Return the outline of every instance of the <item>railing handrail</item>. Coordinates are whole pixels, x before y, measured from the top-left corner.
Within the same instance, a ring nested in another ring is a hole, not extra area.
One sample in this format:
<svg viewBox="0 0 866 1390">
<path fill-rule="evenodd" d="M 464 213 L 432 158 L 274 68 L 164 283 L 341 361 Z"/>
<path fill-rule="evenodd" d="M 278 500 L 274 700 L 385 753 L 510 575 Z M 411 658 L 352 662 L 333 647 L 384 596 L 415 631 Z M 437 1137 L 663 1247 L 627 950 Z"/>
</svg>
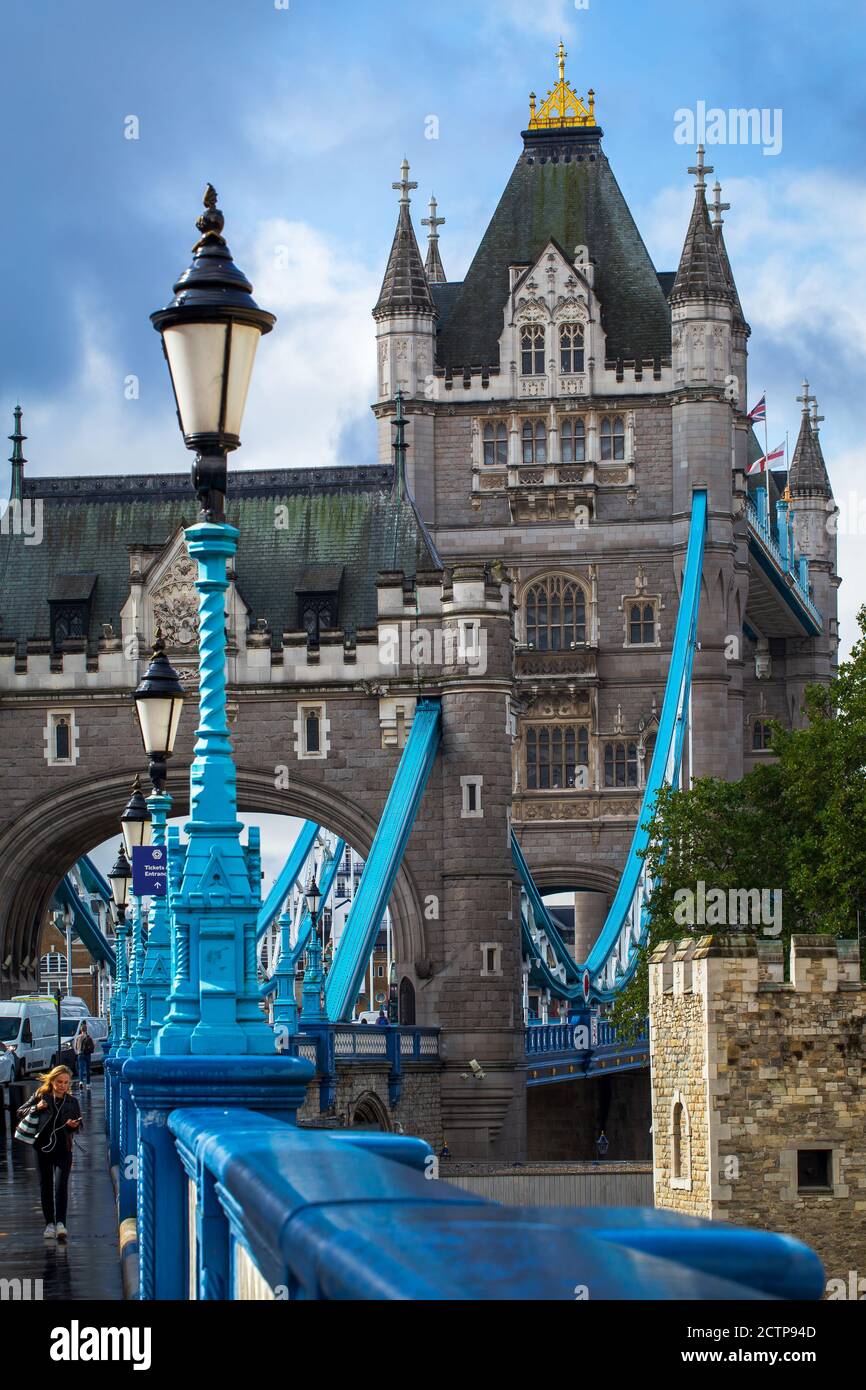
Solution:
<svg viewBox="0 0 866 1390">
<path fill-rule="evenodd" d="M 503 1206 L 435 1179 L 435 1157 L 425 1141 L 393 1135 L 302 1129 L 247 1110 L 177 1109 L 168 1121 L 199 1205 L 206 1193 L 208 1221 L 186 1223 L 203 1243 L 193 1252 L 200 1297 L 232 1297 L 231 1276 L 241 1250 L 271 1291 L 286 1290 L 281 1296 L 310 1299 L 465 1300 L 521 1298 L 573 1301 L 575 1282 L 590 1282 L 595 1298 L 689 1297 L 702 1299 L 821 1298 L 824 1282 L 820 1262 L 811 1250 L 790 1237 L 726 1226 L 651 1208 L 528 1209 Z M 525 1240 L 530 1224 L 535 1239 Z"/>
</svg>

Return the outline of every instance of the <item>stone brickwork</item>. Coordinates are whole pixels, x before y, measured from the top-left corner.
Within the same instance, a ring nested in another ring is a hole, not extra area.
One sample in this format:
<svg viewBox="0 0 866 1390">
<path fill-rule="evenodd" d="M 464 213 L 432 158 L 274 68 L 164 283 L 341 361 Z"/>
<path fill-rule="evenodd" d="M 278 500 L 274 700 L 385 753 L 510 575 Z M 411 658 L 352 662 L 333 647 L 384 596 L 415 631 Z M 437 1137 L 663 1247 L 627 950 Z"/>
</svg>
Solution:
<svg viewBox="0 0 866 1390">
<path fill-rule="evenodd" d="M 857 943 L 802 936 L 792 938 L 789 981 L 784 981 L 782 944 L 741 936 L 708 936 L 682 944 L 664 943 L 652 955 L 650 965 L 650 1020 L 655 1204 L 682 1212 L 795 1235 L 812 1246 L 823 1260 L 828 1279 L 847 1279 L 850 1269 L 866 1273 L 866 1106 L 863 1079 L 866 1056 L 866 989 L 860 981 Z M 826 1155 L 816 1170 L 814 1158 L 798 1173 L 798 1152 Z M 826 1160 L 826 1181 L 819 1180 Z"/>
<path fill-rule="evenodd" d="M 334 1106 L 324 1112 L 320 1109 L 318 1080 L 310 1083 L 304 1103 L 298 1113 L 298 1123 L 303 1126 L 320 1128 L 351 1127 L 374 1127 L 369 1122 L 378 1111 L 384 1130 L 419 1137 L 427 1141 L 438 1155 L 444 1143 L 442 1122 L 440 1076 L 438 1071 L 405 1068 L 402 1076 L 401 1097 L 394 1107 L 389 1101 L 388 1067 L 344 1067 L 339 1070 Z M 374 1105 L 370 1105 L 370 1096 L 375 1097 Z"/>
</svg>

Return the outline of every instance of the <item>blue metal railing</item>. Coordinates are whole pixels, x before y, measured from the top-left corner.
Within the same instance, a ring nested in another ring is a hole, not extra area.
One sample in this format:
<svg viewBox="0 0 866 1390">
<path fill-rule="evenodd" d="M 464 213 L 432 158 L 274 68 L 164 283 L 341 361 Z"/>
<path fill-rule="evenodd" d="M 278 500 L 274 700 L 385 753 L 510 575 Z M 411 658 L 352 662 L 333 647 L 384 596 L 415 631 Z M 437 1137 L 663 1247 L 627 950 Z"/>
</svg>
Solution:
<svg viewBox="0 0 866 1390">
<path fill-rule="evenodd" d="M 69 906 L 73 914 L 72 930 L 79 938 L 96 962 L 107 964 L 112 973 L 116 966 L 115 953 L 102 931 L 87 902 L 80 897 L 70 877 L 66 875 L 54 892 L 54 903 L 61 908 Z"/>
<path fill-rule="evenodd" d="M 573 1300 L 580 1284 L 596 1299 L 713 1300 L 820 1299 L 825 1281 L 816 1255 L 793 1237 L 737 1228 L 650 1208 L 575 1209 L 507 1207 L 461 1190 L 436 1177 L 437 1161 L 425 1141 L 387 1134 L 303 1129 L 248 1110 L 176 1109 L 167 1121 L 186 1180 L 187 1219 L 180 1221 L 175 1238 L 156 1258 L 172 1263 L 189 1296 L 201 1299 L 281 1298 L 295 1300 Z"/>
<path fill-rule="evenodd" d="M 648 927 L 647 903 L 652 890 L 643 859 L 649 840 L 648 827 L 661 786 L 678 782 L 687 720 L 693 660 L 697 636 L 704 543 L 707 520 L 707 495 L 705 489 L 694 489 L 692 509 L 680 601 L 659 727 L 636 827 L 618 888 L 604 925 L 584 965 L 575 962 L 563 941 L 557 923 L 545 906 L 513 831 L 512 855 L 525 890 L 528 908 L 521 916 L 524 947 L 535 973 L 554 996 L 572 1001 L 582 996 L 584 1001 L 610 1001 L 633 974 Z M 546 958 L 546 946 L 550 947 L 555 960 L 553 967 Z"/>
<path fill-rule="evenodd" d="M 319 824 L 308 820 L 304 824 L 280 874 L 277 878 L 258 914 L 257 923 L 257 939 L 261 938 L 279 913 L 283 903 L 295 884 L 314 845 L 319 829 Z"/>
<path fill-rule="evenodd" d="M 754 534 L 769 553 L 781 573 L 789 577 L 796 595 L 820 630 L 822 618 L 809 593 L 808 582 L 808 566 L 804 568 L 801 563 L 803 557 L 792 554 L 790 562 L 786 553 L 783 552 L 773 531 L 768 516 L 764 518 L 750 496 L 746 501 L 746 513 L 749 526 Z"/>
<path fill-rule="evenodd" d="M 418 700 L 411 729 L 355 896 L 325 985 L 325 1004 L 328 1018 L 337 1021 L 351 1016 L 359 990 L 436 755 L 441 735 L 441 709 L 438 700 Z"/>
</svg>

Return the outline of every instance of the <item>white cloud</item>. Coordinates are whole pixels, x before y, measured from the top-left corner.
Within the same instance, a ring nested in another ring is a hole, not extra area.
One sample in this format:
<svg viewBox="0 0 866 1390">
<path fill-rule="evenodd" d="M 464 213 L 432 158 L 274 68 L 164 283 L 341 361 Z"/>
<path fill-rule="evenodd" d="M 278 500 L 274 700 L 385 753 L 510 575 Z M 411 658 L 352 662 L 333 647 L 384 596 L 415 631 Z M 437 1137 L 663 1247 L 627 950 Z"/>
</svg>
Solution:
<svg viewBox="0 0 866 1390">
<path fill-rule="evenodd" d="M 277 326 L 260 347 L 244 423 L 244 447 L 233 461 L 233 467 L 319 466 L 337 463 L 340 434 L 347 425 L 369 425 L 368 460 L 375 457 L 375 428 L 369 405 L 375 397 L 375 326 L 371 315 L 382 273 L 346 256 L 337 245 L 304 223 L 274 219 L 260 223 L 248 245 L 238 248 L 238 262 L 251 276 L 258 302 L 277 314 Z M 76 306 L 79 369 L 63 390 L 50 397 L 30 396 L 24 404 L 31 475 L 155 472 L 181 472 L 189 467 L 167 391 L 158 402 L 124 399 L 124 382 L 130 368 L 122 362 L 109 323 L 101 320 L 97 306 L 81 297 Z"/>
<path fill-rule="evenodd" d="M 859 383 L 866 346 L 866 283 L 862 275 L 862 248 L 866 235 L 866 183 L 853 177 L 806 171 L 792 174 L 770 172 L 761 179 L 731 179 L 723 185 L 723 197 L 733 205 L 725 220 L 725 238 L 744 312 L 753 332 L 749 344 L 750 405 L 766 388 L 771 446 L 787 429 L 792 449 L 799 429 L 800 408 L 796 400 L 805 374 L 825 416 L 821 441 L 835 496 L 840 503 L 852 494 L 865 501 L 856 510 L 866 516 L 866 462 Z M 682 185 L 661 190 L 639 222 L 656 264 L 664 269 L 677 267 L 694 195 L 684 180 Z M 866 597 L 866 552 L 863 535 L 839 533 L 838 568 L 844 582 L 838 594 L 843 657 L 856 636 L 855 613 Z"/>
</svg>

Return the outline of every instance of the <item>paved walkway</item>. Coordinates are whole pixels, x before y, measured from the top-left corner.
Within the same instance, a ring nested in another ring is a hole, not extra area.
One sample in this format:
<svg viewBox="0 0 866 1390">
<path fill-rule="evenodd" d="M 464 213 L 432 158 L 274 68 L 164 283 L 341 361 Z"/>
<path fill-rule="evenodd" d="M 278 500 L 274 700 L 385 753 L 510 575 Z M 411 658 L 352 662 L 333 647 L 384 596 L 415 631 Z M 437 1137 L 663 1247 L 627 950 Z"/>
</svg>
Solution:
<svg viewBox="0 0 866 1390">
<path fill-rule="evenodd" d="M 7 1112 L 6 1141 L 0 1141 L 0 1279 L 42 1280 L 43 1300 L 121 1300 L 122 1296 L 116 1211 L 111 1181 L 107 1166 L 102 1073 L 95 1073 L 92 1092 L 79 1095 L 84 1122 L 73 1163 L 67 1224 L 70 1236 L 66 1246 L 44 1240 L 35 1155 L 29 1147 L 12 1139 Z"/>
</svg>

